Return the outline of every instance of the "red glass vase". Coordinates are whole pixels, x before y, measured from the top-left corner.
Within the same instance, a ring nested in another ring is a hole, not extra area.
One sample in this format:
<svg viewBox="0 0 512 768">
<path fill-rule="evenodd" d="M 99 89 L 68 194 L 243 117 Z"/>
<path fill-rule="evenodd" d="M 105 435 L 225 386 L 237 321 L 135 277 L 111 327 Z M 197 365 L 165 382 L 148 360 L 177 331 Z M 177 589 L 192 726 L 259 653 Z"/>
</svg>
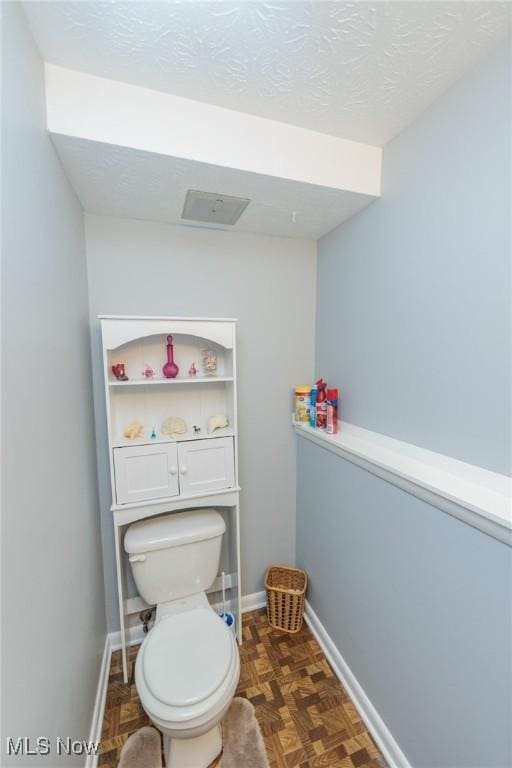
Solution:
<svg viewBox="0 0 512 768">
<path fill-rule="evenodd" d="M 179 371 L 179 367 L 175 363 L 173 357 L 173 337 L 169 335 L 167 338 L 167 363 L 164 365 L 162 370 L 165 377 L 168 378 L 176 378 Z"/>
</svg>

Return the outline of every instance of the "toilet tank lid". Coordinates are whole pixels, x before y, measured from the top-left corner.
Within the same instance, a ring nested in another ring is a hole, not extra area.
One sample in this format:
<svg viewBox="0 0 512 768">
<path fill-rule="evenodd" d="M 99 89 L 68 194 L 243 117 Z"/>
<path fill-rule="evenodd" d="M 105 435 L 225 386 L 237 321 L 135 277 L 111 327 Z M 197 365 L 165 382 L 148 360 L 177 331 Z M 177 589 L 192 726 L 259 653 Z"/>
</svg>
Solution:
<svg viewBox="0 0 512 768">
<path fill-rule="evenodd" d="M 133 524 L 128 528 L 124 540 L 124 550 L 130 554 L 135 554 L 183 545 L 212 538 L 223 535 L 225 531 L 225 523 L 223 517 L 216 511 L 212 509 L 203 509 L 178 513 L 174 513 L 159 517 L 146 519 Z"/>
</svg>

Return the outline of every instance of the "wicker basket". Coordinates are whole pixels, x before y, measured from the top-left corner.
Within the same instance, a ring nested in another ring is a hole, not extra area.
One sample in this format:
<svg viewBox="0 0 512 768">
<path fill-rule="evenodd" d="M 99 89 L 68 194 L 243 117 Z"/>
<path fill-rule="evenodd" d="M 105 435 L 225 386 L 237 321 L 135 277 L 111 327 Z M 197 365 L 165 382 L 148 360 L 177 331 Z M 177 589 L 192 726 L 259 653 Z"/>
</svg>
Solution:
<svg viewBox="0 0 512 768">
<path fill-rule="evenodd" d="M 274 565 L 267 570 L 265 581 L 267 600 L 267 614 L 269 624 L 275 628 L 290 633 L 296 633 L 301 629 L 303 618 L 307 585 L 307 575 L 305 571 L 285 566 Z"/>
</svg>

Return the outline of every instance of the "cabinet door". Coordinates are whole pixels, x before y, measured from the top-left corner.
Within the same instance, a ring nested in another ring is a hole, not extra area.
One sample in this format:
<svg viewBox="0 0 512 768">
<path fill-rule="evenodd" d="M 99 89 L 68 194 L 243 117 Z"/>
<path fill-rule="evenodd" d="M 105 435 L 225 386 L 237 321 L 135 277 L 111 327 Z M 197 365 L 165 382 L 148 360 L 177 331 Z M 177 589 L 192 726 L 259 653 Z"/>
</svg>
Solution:
<svg viewBox="0 0 512 768">
<path fill-rule="evenodd" d="M 170 444 L 155 444 L 120 448 L 114 449 L 114 465 L 117 503 L 122 504 L 174 496 L 179 494 L 177 451 L 176 443 Z"/>
<path fill-rule="evenodd" d="M 180 442 L 178 446 L 178 459 L 181 494 L 190 494 L 230 487 L 234 486 L 234 450 L 232 437 L 219 438 Z"/>
</svg>

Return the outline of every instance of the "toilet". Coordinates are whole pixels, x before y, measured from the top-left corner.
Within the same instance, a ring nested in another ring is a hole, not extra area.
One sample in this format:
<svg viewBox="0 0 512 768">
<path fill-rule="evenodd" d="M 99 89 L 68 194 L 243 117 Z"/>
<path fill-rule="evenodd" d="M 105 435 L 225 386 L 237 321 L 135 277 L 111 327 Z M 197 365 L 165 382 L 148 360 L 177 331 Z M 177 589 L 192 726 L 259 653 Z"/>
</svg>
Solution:
<svg viewBox="0 0 512 768">
<path fill-rule="evenodd" d="M 135 665 L 135 683 L 142 706 L 153 723 L 163 733 L 166 768 L 206 768 L 222 751 L 221 719 L 227 711 L 236 691 L 240 672 L 239 654 L 235 636 L 207 601 L 206 592 L 217 576 L 225 524 L 221 515 L 213 509 L 200 509 L 143 520 L 129 526 L 124 539 L 124 545 L 140 595 L 150 605 L 156 605 L 156 621 L 140 648 Z"/>
</svg>

